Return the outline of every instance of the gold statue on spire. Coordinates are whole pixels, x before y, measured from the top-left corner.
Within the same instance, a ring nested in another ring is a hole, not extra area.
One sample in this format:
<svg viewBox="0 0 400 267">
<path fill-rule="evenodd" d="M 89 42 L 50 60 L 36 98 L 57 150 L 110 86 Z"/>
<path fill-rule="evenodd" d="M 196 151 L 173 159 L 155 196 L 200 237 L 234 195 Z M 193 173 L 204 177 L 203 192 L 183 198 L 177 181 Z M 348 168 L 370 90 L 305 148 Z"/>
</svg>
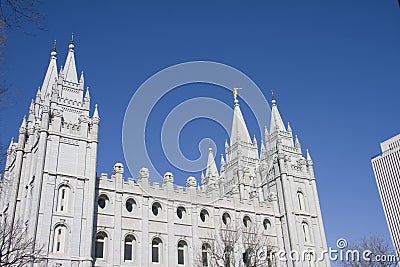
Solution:
<svg viewBox="0 0 400 267">
<path fill-rule="evenodd" d="M 233 94 L 235 103 L 237 100 L 238 93 L 237 90 L 243 89 L 241 88 L 233 88 Z"/>
</svg>

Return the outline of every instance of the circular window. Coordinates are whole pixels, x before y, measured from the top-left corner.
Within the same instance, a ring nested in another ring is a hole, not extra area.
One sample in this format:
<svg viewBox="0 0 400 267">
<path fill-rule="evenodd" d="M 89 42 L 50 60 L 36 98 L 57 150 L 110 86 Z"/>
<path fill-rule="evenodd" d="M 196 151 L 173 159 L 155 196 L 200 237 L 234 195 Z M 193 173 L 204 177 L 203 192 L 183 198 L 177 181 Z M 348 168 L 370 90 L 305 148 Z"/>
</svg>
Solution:
<svg viewBox="0 0 400 267">
<path fill-rule="evenodd" d="M 271 224 L 269 220 L 268 219 L 264 219 L 263 224 L 265 230 L 268 231 L 270 230 L 271 226 Z"/>
<path fill-rule="evenodd" d="M 207 210 L 203 209 L 204 210 L 201 210 L 200 214 L 200 218 L 202 222 L 205 222 L 206 220 L 209 215 Z"/>
<path fill-rule="evenodd" d="M 231 218 L 229 214 L 225 212 L 222 217 L 222 220 L 225 225 L 226 225 L 230 224 L 231 220 Z"/>
<path fill-rule="evenodd" d="M 186 210 L 185 208 L 180 206 L 180 207 L 177 208 L 177 215 L 179 219 L 182 219 L 184 215 L 185 212 L 186 214 Z"/>
<path fill-rule="evenodd" d="M 134 205 L 135 207 L 136 203 L 134 199 L 131 198 L 127 200 L 126 203 L 126 208 L 128 212 L 132 212 L 134 209 Z"/>
<path fill-rule="evenodd" d="M 98 198 L 98 206 L 102 209 L 104 209 L 106 206 L 109 200 L 107 196 L 105 195 L 100 195 Z"/>
<path fill-rule="evenodd" d="M 160 203 L 156 202 L 154 203 L 153 203 L 152 208 L 152 212 L 155 216 L 159 216 L 158 215 L 161 210 L 161 206 Z"/>
</svg>

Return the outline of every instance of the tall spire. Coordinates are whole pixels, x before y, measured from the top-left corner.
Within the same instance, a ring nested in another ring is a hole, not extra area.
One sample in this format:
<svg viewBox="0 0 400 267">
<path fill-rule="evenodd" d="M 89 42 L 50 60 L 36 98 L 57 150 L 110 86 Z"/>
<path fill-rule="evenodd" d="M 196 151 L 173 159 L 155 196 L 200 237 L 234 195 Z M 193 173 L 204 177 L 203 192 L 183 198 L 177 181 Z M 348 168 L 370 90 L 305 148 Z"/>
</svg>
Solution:
<svg viewBox="0 0 400 267">
<path fill-rule="evenodd" d="M 232 127 L 230 138 L 230 145 L 234 144 L 237 140 L 243 141 L 248 143 L 252 143 L 247 127 L 240 109 L 239 102 L 237 98 L 237 90 L 240 88 L 234 88 L 233 95 L 234 93 L 234 113 Z"/>
<path fill-rule="evenodd" d="M 93 118 L 99 118 L 98 110 L 98 106 L 99 105 L 95 104 L 95 110 L 94 108 Z"/>
<path fill-rule="evenodd" d="M 209 177 L 217 177 L 219 176 L 218 171 L 214 158 L 212 147 L 210 147 L 209 150 L 208 160 L 207 165 L 206 176 Z"/>
<path fill-rule="evenodd" d="M 284 131 L 286 130 L 282 119 L 278 109 L 274 95 L 272 95 L 272 108 L 271 113 L 270 128 L 270 132 L 271 134 L 277 130 L 280 131 Z"/>
<path fill-rule="evenodd" d="M 69 46 L 69 50 L 66 61 L 64 66 L 63 75 L 65 80 L 71 82 L 78 83 L 78 80 L 76 67 L 74 55 L 74 35 L 72 34 L 71 42 L 70 42 Z"/>
<path fill-rule="evenodd" d="M 56 58 L 57 60 L 56 44 L 56 40 L 54 43 L 53 49 L 50 54 L 51 56 L 50 61 L 41 89 L 41 95 L 42 99 L 46 96 L 44 95 L 50 94 L 52 89 L 53 85 L 57 79 L 57 65 Z"/>
</svg>

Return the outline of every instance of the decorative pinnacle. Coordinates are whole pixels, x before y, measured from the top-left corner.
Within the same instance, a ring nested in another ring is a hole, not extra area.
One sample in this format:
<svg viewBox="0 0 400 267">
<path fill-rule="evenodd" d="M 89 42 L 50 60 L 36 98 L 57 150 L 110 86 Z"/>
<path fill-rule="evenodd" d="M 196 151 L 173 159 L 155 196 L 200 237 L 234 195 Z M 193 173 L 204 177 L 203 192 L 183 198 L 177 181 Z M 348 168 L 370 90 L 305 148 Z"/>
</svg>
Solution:
<svg viewBox="0 0 400 267">
<path fill-rule="evenodd" d="M 57 54 L 56 51 L 56 40 L 54 40 L 53 49 L 51 53 L 51 56 L 55 58 Z"/>
<path fill-rule="evenodd" d="M 71 40 L 69 45 L 69 49 L 72 50 L 74 49 L 74 33 L 72 33 Z"/>
<path fill-rule="evenodd" d="M 237 90 L 243 89 L 241 88 L 233 88 L 234 103 L 238 103 L 238 99 L 237 98 L 238 94 Z"/>
<path fill-rule="evenodd" d="M 272 95 L 272 99 L 271 102 L 274 107 L 276 104 L 276 100 L 275 99 L 273 90 L 271 90 Z"/>
</svg>

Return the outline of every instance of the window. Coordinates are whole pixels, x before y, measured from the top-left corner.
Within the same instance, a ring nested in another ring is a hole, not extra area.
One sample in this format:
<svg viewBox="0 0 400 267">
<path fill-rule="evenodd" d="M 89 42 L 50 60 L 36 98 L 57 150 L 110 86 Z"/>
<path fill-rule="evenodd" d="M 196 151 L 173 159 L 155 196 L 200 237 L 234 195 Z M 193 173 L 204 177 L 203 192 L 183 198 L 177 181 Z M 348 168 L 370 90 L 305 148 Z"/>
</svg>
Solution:
<svg viewBox="0 0 400 267">
<path fill-rule="evenodd" d="M 161 239 L 157 238 L 154 238 L 152 242 L 152 262 L 155 263 L 160 263 L 161 261 L 161 257 L 162 243 Z"/>
<path fill-rule="evenodd" d="M 127 200 L 126 203 L 126 209 L 128 212 L 132 212 L 134 209 L 134 205 L 135 207 L 136 203 L 134 199 L 131 198 Z"/>
<path fill-rule="evenodd" d="M 135 248 L 135 242 L 136 240 L 134 236 L 130 235 L 129 235 L 125 237 L 124 250 L 124 261 L 133 261 L 134 254 Z"/>
<path fill-rule="evenodd" d="M 180 206 L 180 207 L 177 208 L 177 215 L 179 219 L 182 219 L 185 213 L 186 213 L 186 209 L 185 208 Z"/>
<path fill-rule="evenodd" d="M 202 209 L 200 213 L 200 218 L 202 222 L 206 222 L 206 221 L 209 216 L 209 214 L 207 210 L 203 209 Z"/>
<path fill-rule="evenodd" d="M 107 205 L 109 201 L 108 197 L 105 195 L 103 194 L 99 196 L 98 199 L 98 205 L 100 209 L 104 209 Z"/>
<path fill-rule="evenodd" d="M 105 251 L 106 247 L 107 235 L 103 232 L 99 232 L 96 237 L 95 252 L 95 257 L 99 259 L 104 259 L 105 257 Z"/>
<path fill-rule="evenodd" d="M 304 238 L 304 242 L 308 242 L 312 241 L 310 239 L 310 233 L 308 224 L 305 222 L 303 222 L 302 225 L 303 234 Z"/>
<path fill-rule="evenodd" d="M 298 203 L 300 211 L 305 211 L 305 205 L 304 196 L 302 192 L 298 191 L 297 194 Z"/>
<path fill-rule="evenodd" d="M 185 259 L 187 247 L 187 243 L 184 241 L 182 240 L 178 242 L 178 264 L 181 265 L 185 265 Z"/>
<path fill-rule="evenodd" d="M 54 233 L 53 252 L 56 253 L 61 253 L 65 252 L 66 233 L 66 227 L 62 225 L 56 227 Z"/>
<path fill-rule="evenodd" d="M 208 255 L 211 248 L 211 247 L 208 243 L 204 243 L 202 246 L 202 266 L 204 267 L 208 267 L 209 265 L 209 257 Z"/>
<path fill-rule="evenodd" d="M 225 212 L 222 217 L 222 220 L 225 225 L 226 225 L 230 224 L 231 220 L 231 218 L 229 214 Z"/>
<path fill-rule="evenodd" d="M 68 209 L 67 208 L 69 193 L 69 187 L 64 185 L 60 187 L 58 191 L 57 212 L 64 212 Z"/>
<path fill-rule="evenodd" d="M 244 226 L 247 228 L 249 228 L 251 224 L 251 220 L 249 216 L 245 215 L 247 216 L 244 216 L 243 221 Z"/>
<path fill-rule="evenodd" d="M 269 220 L 268 219 L 264 219 L 263 224 L 265 230 L 268 231 L 271 229 L 271 224 Z"/>
<path fill-rule="evenodd" d="M 161 207 L 160 203 L 156 202 L 154 202 L 152 206 L 152 214 L 153 212 L 154 216 L 158 216 L 159 212 L 161 211 Z"/>
</svg>

